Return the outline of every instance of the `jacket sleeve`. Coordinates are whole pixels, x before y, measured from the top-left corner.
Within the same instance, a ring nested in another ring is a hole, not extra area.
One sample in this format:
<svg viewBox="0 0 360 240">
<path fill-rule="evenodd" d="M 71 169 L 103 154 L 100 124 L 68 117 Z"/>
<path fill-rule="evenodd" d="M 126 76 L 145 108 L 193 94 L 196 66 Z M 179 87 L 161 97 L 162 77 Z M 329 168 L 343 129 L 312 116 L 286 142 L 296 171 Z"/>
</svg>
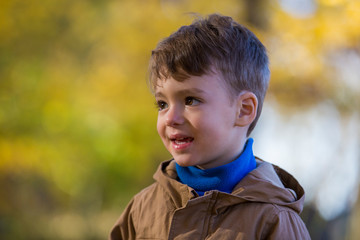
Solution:
<svg viewBox="0 0 360 240">
<path fill-rule="evenodd" d="M 120 217 L 116 222 L 111 231 L 109 236 L 109 240 L 130 240 L 135 239 L 135 232 L 134 221 L 132 211 L 133 206 L 134 202 L 134 199 L 132 199 L 126 208 L 123 212 Z"/>
<path fill-rule="evenodd" d="M 272 222 L 273 223 L 269 230 L 268 235 L 269 236 L 265 236 L 265 239 L 288 240 L 288 239 L 297 240 L 306 240 L 311 239 L 307 229 L 304 223 L 300 217 L 296 212 L 288 211 L 280 211 L 274 218 Z"/>
</svg>

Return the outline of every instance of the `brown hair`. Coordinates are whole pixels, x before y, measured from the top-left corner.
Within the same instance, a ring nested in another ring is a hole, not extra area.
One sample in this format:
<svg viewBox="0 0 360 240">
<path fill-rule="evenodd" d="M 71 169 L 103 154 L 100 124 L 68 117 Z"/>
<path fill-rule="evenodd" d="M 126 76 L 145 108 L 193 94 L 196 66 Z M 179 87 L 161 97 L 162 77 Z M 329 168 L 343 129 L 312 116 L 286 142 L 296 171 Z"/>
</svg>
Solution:
<svg viewBox="0 0 360 240">
<path fill-rule="evenodd" d="M 213 14 L 205 18 L 196 19 L 191 25 L 181 27 L 174 33 L 160 42 L 152 53 L 149 68 L 149 82 L 151 90 L 154 91 L 158 83 L 159 78 L 163 80 L 171 77 L 179 81 L 185 80 L 190 76 L 200 76 L 210 72 L 213 66 L 222 75 L 228 87 L 229 92 L 235 96 L 244 90 L 251 91 L 257 96 L 258 102 L 257 116 L 249 127 L 247 135 L 253 130 L 260 115 L 270 76 L 270 72 L 268 66 L 268 59 L 265 47 L 251 31 L 236 22 L 230 17 L 224 16 L 217 14 Z"/>
</svg>

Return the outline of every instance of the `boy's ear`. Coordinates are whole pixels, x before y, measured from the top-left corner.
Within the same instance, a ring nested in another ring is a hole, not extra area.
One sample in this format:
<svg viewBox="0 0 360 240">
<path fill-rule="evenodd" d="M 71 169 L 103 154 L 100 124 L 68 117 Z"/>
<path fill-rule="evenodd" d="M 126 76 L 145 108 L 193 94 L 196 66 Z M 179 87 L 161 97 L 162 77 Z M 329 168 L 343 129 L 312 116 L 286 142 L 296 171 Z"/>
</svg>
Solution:
<svg viewBox="0 0 360 240">
<path fill-rule="evenodd" d="M 250 125 L 254 120 L 257 114 L 258 101 L 256 95 L 253 93 L 248 91 L 244 91 L 239 94 L 237 101 L 237 112 L 235 124 L 236 126 L 245 127 Z"/>
</svg>

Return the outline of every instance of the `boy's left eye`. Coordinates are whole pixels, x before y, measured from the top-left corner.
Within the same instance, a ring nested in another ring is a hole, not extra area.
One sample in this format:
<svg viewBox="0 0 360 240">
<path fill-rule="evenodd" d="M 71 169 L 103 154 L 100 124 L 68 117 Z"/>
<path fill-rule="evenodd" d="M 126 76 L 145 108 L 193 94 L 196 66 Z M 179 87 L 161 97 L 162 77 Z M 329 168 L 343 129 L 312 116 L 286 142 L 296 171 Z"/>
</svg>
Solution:
<svg viewBox="0 0 360 240">
<path fill-rule="evenodd" d="M 189 105 L 192 106 L 197 105 L 201 102 L 200 101 L 193 97 L 186 97 L 185 101 L 185 105 Z"/>
</svg>

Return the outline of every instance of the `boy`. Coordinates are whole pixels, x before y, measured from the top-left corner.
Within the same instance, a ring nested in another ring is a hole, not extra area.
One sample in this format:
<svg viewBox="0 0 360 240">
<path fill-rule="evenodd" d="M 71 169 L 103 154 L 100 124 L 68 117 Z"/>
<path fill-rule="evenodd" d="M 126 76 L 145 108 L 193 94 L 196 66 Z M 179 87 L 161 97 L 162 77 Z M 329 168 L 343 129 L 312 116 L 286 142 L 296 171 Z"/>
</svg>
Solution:
<svg viewBox="0 0 360 240">
<path fill-rule="evenodd" d="M 150 64 L 150 85 L 154 93 L 159 111 L 158 115 L 157 130 L 166 148 L 174 158 L 162 163 L 153 177 L 156 182 L 142 191 L 133 198 L 111 231 L 110 239 L 267 239 L 310 239 L 307 229 L 299 216 L 304 200 L 304 190 L 292 176 L 280 168 L 254 157 L 252 150 L 253 139 L 247 139 L 259 118 L 270 75 L 268 67 L 268 60 L 265 48 L 252 32 L 237 23 L 230 17 L 213 14 L 204 19 L 197 20 L 190 25 L 181 27 L 178 31 L 162 41 L 152 53 Z"/>
</svg>

